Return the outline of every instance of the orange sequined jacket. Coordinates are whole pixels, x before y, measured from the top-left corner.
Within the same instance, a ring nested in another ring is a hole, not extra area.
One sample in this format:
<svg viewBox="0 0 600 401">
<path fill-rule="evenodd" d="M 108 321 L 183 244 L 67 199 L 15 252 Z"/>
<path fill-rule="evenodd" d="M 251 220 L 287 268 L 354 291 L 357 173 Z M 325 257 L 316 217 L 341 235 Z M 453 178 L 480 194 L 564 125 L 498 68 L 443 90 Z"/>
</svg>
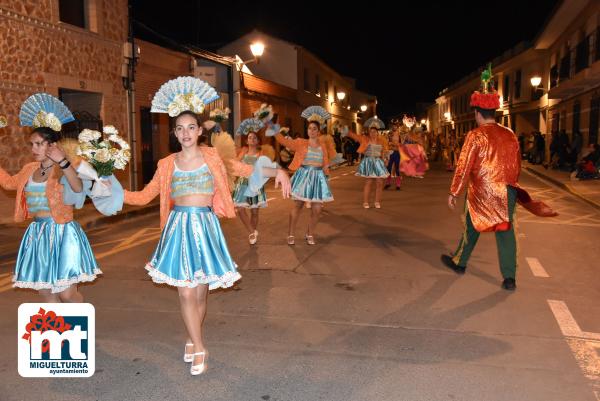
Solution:
<svg viewBox="0 0 600 401">
<path fill-rule="evenodd" d="M 369 136 L 363 135 L 359 135 L 353 132 L 348 132 L 348 136 L 360 144 L 359 148 L 358 148 L 357 152 L 363 154 L 366 150 L 370 142 Z M 387 157 L 387 155 L 389 148 L 388 140 L 381 136 L 377 137 L 377 144 L 382 145 L 382 152 L 381 157 Z"/>
<path fill-rule="evenodd" d="M 505 226 L 509 223 L 507 185 L 518 187 L 518 182 L 521 166 L 520 154 L 518 140 L 511 130 L 498 124 L 494 123 L 481 126 L 472 130 L 467 135 L 454 174 L 450 190 L 451 195 L 458 196 L 464 187 L 468 185 L 467 196 L 467 207 L 475 229 L 480 232 L 489 231 L 497 231 L 501 226 Z"/>
<path fill-rule="evenodd" d="M 275 138 L 279 143 L 295 152 L 293 159 L 288 168 L 293 171 L 297 170 L 302 164 L 308 151 L 309 144 L 309 140 L 301 138 L 291 139 L 287 138 L 278 132 L 275 136 Z M 319 140 L 323 155 L 323 171 L 325 174 L 329 174 L 329 162 L 332 151 L 335 152 L 335 149 L 333 149 L 321 140 Z"/>
<path fill-rule="evenodd" d="M 14 217 L 15 222 L 21 222 L 28 218 L 32 217 L 28 211 L 24 189 L 29 179 L 37 168 L 40 166 L 40 162 L 32 162 L 25 165 L 16 175 L 10 176 L 4 169 L 0 168 L 0 186 L 8 190 L 16 190 L 16 197 Z M 73 206 L 63 204 L 63 186 L 59 181 L 58 172 L 53 168 L 47 181 L 46 188 L 46 195 L 51 215 L 54 221 L 59 224 L 64 224 L 73 220 Z"/>
<path fill-rule="evenodd" d="M 170 196 L 171 190 L 171 182 L 175 166 L 174 160 L 177 154 L 172 154 L 160 160 L 159 160 L 157 169 L 151 181 L 140 191 L 132 192 L 126 190 L 124 196 L 124 203 L 132 205 L 145 205 L 158 195 L 160 195 L 160 228 L 164 227 L 174 203 Z M 214 211 L 218 216 L 235 217 L 235 212 L 228 181 L 226 168 L 224 163 L 218 154 L 216 149 L 211 147 L 200 147 L 204 159 L 210 171 L 214 181 L 215 191 L 213 196 L 212 207 Z M 253 166 L 234 160 L 230 160 L 231 166 L 231 174 L 238 176 L 249 177 L 253 171 Z"/>
</svg>

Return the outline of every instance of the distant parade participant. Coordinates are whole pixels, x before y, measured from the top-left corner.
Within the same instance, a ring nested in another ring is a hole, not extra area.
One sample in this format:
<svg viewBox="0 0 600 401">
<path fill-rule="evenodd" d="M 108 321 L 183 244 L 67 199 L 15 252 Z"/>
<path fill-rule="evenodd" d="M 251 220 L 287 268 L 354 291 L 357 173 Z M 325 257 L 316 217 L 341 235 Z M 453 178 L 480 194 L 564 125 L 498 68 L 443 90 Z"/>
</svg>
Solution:
<svg viewBox="0 0 600 401">
<path fill-rule="evenodd" d="M 363 126 L 368 130 L 368 134 L 359 135 L 351 131 L 346 134 L 361 145 L 360 146 L 357 153 L 364 154 L 355 175 L 366 178 L 363 190 L 363 208 L 367 209 L 370 208 L 369 200 L 372 186 L 375 184 L 375 196 L 374 207 L 378 209 L 381 208 L 381 198 L 384 181 L 389 175 L 384 159 L 388 157 L 388 142 L 386 138 L 379 134 L 379 130 L 385 128 L 383 121 L 375 117 L 368 119 Z"/>
<path fill-rule="evenodd" d="M 518 180 L 521 168 L 521 158 L 517 137 L 510 129 L 496 123 L 495 112 L 499 105 L 499 96 L 491 84 L 491 64 L 482 74 L 482 89 L 472 94 L 470 104 L 474 110 L 477 127 L 468 133 L 455 170 L 448 199 L 449 208 L 454 210 L 458 196 L 466 186 L 467 192 L 465 207 L 465 228 L 457 249 L 452 255 L 442 255 L 441 260 L 448 267 L 459 274 L 464 274 L 469 259 L 481 232 L 495 232 L 501 272 L 503 277 L 502 288 L 511 291 L 516 289 L 517 252 L 517 241 L 514 228 L 517 202 L 536 215 L 547 217 L 557 214 L 542 202 L 532 200 L 524 189 L 519 187 Z"/>
<path fill-rule="evenodd" d="M 306 243 L 312 246 L 316 244 L 314 237 L 315 231 L 324 203 L 333 201 L 333 196 L 331 192 L 327 178 L 330 161 L 335 153 L 335 149 L 331 150 L 329 144 L 321 139 L 321 131 L 332 116 L 325 109 L 319 106 L 309 106 L 300 115 L 308 121 L 307 132 L 308 139 L 299 138 L 291 139 L 283 135 L 285 127 L 279 132 L 267 131 L 267 135 L 274 134 L 276 141 L 282 145 L 294 151 L 294 157 L 289 169 L 295 172 L 291 180 L 291 196 L 295 203 L 290 212 L 287 241 L 288 245 L 294 245 L 296 224 L 305 203 L 310 203 L 311 215 L 305 236 Z"/>
<path fill-rule="evenodd" d="M 418 178 L 423 178 L 425 173 L 429 168 L 429 166 L 425 149 L 423 145 L 424 143 L 421 128 L 415 128 L 416 118 L 404 116 L 403 121 L 405 125 L 409 128 L 409 132 L 402 138 L 402 142 L 400 146 L 400 156 L 401 160 L 400 165 L 400 171 L 406 176 Z"/>
<path fill-rule="evenodd" d="M 394 174 L 396 190 L 401 190 L 402 176 L 400 170 L 400 153 L 401 139 L 399 129 L 397 124 L 393 124 L 392 129 L 389 135 L 389 144 L 390 154 L 388 163 L 387 168 L 389 175 L 386 179 L 384 189 L 387 189 L 391 186 L 392 176 Z"/>
</svg>

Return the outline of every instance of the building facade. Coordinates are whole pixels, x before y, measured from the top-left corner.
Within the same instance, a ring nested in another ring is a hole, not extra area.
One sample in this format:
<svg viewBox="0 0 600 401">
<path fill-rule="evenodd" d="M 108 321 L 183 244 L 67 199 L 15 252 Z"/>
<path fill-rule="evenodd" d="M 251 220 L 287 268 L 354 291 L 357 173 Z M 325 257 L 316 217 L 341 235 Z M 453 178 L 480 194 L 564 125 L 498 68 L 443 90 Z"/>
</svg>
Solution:
<svg viewBox="0 0 600 401">
<path fill-rule="evenodd" d="M 376 98 L 358 90 L 353 79 L 341 75 L 312 53 L 300 46 L 265 34 L 258 31 L 253 31 L 219 49 L 219 53 L 231 57 L 237 55 L 244 60 L 253 60 L 249 45 L 258 41 L 265 45 L 265 50 L 258 63 L 254 62 L 248 64 L 250 74 L 245 74 L 243 79 L 247 84 L 241 88 L 240 115 L 242 119 L 251 116 L 251 110 L 255 110 L 261 102 L 274 104 L 276 114 L 282 114 L 278 121 L 282 125 L 290 124 L 291 131 L 301 133 L 305 131 L 305 122 L 299 115 L 303 109 L 311 105 L 320 105 L 330 112 L 334 118 L 327 128 L 331 134 L 335 125 L 347 125 L 359 131 L 363 120 L 376 114 Z M 365 111 L 360 110 L 364 105 Z"/>
<path fill-rule="evenodd" d="M 501 107 L 497 112 L 497 121 L 511 128 L 518 134 L 539 131 L 546 136 L 546 148 L 550 145 L 550 134 L 563 129 L 572 139 L 574 131 L 582 134 L 584 146 L 590 143 L 597 143 L 600 119 L 600 3 L 592 0 L 565 0 L 558 5 L 533 42 L 524 42 L 509 50 L 492 61 L 495 85 L 501 97 Z M 480 86 L 479 71 L 475 71 L 441 92 L 434 105 L 427 110 L 432 131 L 445 137 L 453 136 L 460 138 L 475 126 L 474 116 L 469 106 L 470 94 Z M 530 80 L 537 76 L 542 83 L 534 87 Z"/>
<path fill-rule="evenodd" d="M 76 136 L 80 128 L 99 128 L 104 124 L 114 125 L 127 138 L 126 93 L 123 86 L 121 72 L 124 61 L 123 50 L 128 35 L 127 0 L 86 0 L 65 2 L 60 0 L 26 0 L 20 1 L 0 0 L 0 113 L 8 116 L 9 126 L 0 131 L 0 165 L 13 174 L 31 159 L 27 135 L 30 129 L 20 127 L 18 117 L 20 106 L 30 95 L 39 92 L 46 92 L 60 98 L 74 114 L 76 121 L 63 127 L 66 136 Z M 119 176 L 127 186 L 127 174 Z"/>
</svg>

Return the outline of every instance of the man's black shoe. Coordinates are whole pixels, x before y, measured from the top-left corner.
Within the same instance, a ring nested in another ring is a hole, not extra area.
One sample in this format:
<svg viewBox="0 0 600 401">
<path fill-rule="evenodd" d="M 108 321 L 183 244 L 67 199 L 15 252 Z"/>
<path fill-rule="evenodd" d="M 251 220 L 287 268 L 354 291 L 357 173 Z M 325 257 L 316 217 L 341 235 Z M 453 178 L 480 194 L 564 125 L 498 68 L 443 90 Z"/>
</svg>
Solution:
<svg viewBox="0 0 600 401">
<path fill-rule="evenodd" d="M 502 284 L 502 288 L 506 290 L 513 291 L 516 289 L 516 283 L 514 278 L 505 278 Z"/>
<path fill-rule="evenodd" d="M 390 186 L 390 184 L 386 184 L 385 183 L 384 190 L 387 190 Z"/>
<path fill-rule="evenodd" d="M 466 269 L 466 266 L 460 266 L 458 265 L 453 261 L 451 256 L 447 255 L 443 254 L 445 255 L 441 255 L 441 261 L 448 267 L 458 274 L 464 274 Z"/>
</svg>

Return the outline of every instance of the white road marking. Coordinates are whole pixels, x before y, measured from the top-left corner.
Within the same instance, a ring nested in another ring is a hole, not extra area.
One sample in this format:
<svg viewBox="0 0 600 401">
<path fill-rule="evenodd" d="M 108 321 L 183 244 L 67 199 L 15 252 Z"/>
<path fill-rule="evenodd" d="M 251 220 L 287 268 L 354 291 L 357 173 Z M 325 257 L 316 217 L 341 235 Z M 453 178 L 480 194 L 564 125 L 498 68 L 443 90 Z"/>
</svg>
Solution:
<svg viewBox="0 0 600 401">
<path fill-rule="evenodd" d="M 562 332 L 565 337 L 576 337 L 582 339 L 600 341 L 600 333 L 586 332 L 582 331 L 570 312 L 567 306 L 563 301 L 553 300 L 547 300 L 548 303 L 560 327 Z"/>
<path fill-rule="evenodd" d="M 526 260 L 534 276 L 539 277 L 543 277 L 547 278 L 550 277 L 541 264 L 537 258 L 530 257 L 526 257 Z"/>
<path fill-rule="evenodd" d="M 586 332 L 582 331 L 570 312 L 567 306 L 563 301 L 553 300 L 547 300 L 550 307 L 564 336 L 566 341 L 570 348 L 576 361 L 586 378 L 591 381 L 592 389 L 597 400 L 600 400 L 600 333 Z"/>
<path fill-rule="evenodd" d="M 329 181 L 334 180 L 339 178 L 339 176 L 336 176 L 329 179 L 331 180 Z"/>
</svg>

